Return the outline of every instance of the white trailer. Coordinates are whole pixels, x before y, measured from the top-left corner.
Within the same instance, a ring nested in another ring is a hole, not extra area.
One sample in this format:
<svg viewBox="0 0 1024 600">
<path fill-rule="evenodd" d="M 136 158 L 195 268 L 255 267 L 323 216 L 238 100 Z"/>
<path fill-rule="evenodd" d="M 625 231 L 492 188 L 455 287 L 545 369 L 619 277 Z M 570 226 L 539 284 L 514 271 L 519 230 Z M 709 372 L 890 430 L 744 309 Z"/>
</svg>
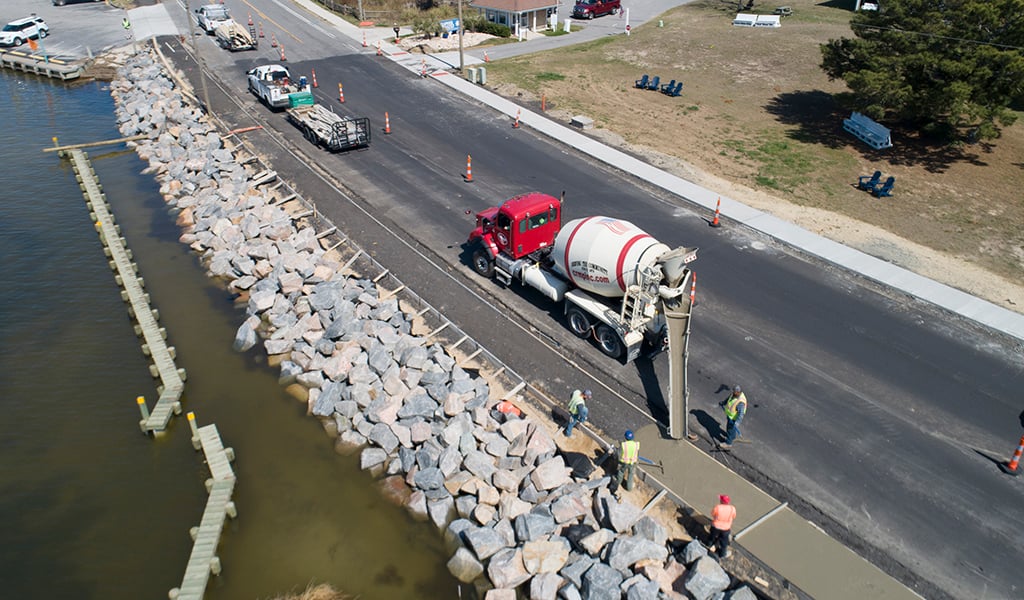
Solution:
<svg viewBox="0 0 1024 600">
<path fill-rule="evenodd" d="M 352 117 L 339 115 L 318 104 L 294 106 L 287 110 L 289 120 L 299 128 L 310 142 L 332 152 L 368 146 L 370 142 L 370 126 L 369 119 L 364 117 Z"/>
</svg>

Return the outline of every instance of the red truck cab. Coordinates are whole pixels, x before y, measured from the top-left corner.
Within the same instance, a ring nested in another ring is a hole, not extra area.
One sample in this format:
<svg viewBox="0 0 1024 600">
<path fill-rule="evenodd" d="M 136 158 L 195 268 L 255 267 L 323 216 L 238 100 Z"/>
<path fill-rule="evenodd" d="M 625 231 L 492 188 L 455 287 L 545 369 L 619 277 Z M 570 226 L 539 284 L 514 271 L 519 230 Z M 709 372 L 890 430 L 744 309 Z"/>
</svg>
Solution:
<svg viewBox="0 0 1024 600">
<path fill-rule="evenodd" d="M 511 198 L 498 207 L 489 208 L 476 215 L 477 226 L 469 236 L 470 243 L 478 241 L 488 254 L 487 259 L 492 260 L 500 254 L 515 261 L 542 249 L 551 247 L 561 226 L 561 202 L 558 198 L 538 192 L 532 192 Z"/>
</svg>

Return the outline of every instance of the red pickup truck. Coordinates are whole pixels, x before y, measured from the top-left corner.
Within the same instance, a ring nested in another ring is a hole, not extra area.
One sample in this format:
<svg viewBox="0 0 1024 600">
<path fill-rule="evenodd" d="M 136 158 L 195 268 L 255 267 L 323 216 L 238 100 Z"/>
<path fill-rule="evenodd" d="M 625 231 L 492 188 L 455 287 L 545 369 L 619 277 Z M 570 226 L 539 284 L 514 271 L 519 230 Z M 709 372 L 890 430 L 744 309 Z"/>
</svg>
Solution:
<svg viewBox="0 0 1024 600">
<path fill-rule="evenodd" d="M 621 0 L 581 0 L 575 4 L 572 14 L 574 18 L 583 19 L 590 19 L 607 14 L 616 14 L 621 8 Z"/>
</svg>

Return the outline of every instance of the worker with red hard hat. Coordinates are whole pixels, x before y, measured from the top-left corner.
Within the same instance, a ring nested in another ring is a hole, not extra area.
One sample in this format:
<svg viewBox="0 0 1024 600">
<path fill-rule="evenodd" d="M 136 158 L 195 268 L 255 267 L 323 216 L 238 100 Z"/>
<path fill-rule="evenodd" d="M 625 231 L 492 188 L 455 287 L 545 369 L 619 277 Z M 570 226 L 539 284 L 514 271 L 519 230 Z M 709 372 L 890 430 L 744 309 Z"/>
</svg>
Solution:
<svg viewBox="0 0 1024 600">
<path fill-rule="evenodd" d="M 719 496 L 719 503 L 712 511 L 712 520 L 708 547 L 715 546 L 715 552 L 719 559 L 730 557 L 731 553 L 728 549 L 732 525 L 737 513 L 735 506 L 731 505 L 731 498 L 724 494 Z"/>
</svg>

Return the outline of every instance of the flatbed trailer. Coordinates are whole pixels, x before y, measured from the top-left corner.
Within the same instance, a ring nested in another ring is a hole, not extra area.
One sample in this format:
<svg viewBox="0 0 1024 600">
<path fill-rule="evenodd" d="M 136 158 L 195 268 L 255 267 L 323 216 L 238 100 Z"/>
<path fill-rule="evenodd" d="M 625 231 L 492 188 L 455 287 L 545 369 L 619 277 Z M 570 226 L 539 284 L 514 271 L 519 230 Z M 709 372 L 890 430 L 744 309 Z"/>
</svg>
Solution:
<svg viewBox="0 0 1024 600">
<path fill-rule="evenodd" d="M 332 152 L 368 146 L 371 138 L 369 119 L 364 117 L 351 117 L 339 115 L 319 104 L 294 106 L 286 110 L 289 120 L 299 128 L 310 142 Z"/>
</svg>

